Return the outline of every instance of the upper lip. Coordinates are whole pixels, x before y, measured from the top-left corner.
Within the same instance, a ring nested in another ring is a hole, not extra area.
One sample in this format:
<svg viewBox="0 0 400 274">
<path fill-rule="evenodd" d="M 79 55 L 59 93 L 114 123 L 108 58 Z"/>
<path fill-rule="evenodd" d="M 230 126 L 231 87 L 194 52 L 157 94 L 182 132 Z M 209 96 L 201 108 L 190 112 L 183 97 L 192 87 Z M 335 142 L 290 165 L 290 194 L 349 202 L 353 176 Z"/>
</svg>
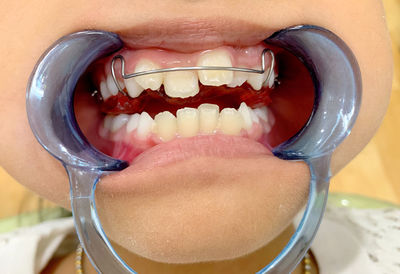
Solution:
<svg viewBox="0 0 400 274">
<path fill-rule="evenodd" d="M 149 48 L 154 47 L 181 52 L 193 52 L 217 47 L 222 45 L 245 46 L 253 45 L 262 41 L 278 30 L 277 29 L 247 22 L 243 20 L 228 18 L 230 19 L 219 18 L 190 19 L 161 20 L 153 20 L 150 22 L 140 24 L 123 30 L 115 31 L 122 39 L 126 47 L 131 48 Z"/>
</svg>

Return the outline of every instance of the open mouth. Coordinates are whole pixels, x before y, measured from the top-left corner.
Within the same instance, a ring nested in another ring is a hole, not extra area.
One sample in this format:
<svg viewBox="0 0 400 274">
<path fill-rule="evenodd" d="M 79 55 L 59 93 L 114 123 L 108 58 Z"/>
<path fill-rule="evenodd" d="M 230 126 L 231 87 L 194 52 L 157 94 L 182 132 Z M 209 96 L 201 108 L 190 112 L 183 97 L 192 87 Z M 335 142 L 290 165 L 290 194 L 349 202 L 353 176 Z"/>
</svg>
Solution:
<svg viewBox="0 0 400 274">
<path fill-rule="evenodd" d="M 236 74 L 231 71 L 187 71 L 145 76 L 122 80 L 120 70 L 117 78 L 110 76 L 111 55 L 100 60 L 95 59 L 121 47 L 121 41 L 115 33 L 84 31 L 63 37 L 43 55 L 33 72 L 27 90 L 27 112 L 32 130 L 43 147 L 64 164 L 70 178 L 72 207 L 75 213 L 78 233 L 87 240 L 94 235 L 99 235 L 96 242 L 112 251 L 100 226 L 96 213 L 95 198 L 100 201 L 108 227 L 116 228 L 116 242 L 130 244 L 159 261 L 193 262 L 193 236 L 197 237 L 201 256 L 196 256 L 196 262 L 238 257 L 236 246 L 246 252 L 257 249 L 282 228 L 288 225 L 305 201 L 309 190 L 309 205 L 299 228 L 278 261 L 288 258 L 295 261 L 306 249 L 316 230 L 323 212 L 329 185 L 329 166 L 331 153 L 349 133 L 359 109 L 361 94 L 361 75 L 355 57 L 343 41 L 332 33 L 319 27 L 305 25 L 282 30 L 264 41 L 244 46 L 221 45 L 198 52 L 173 52 L 164 48 L 131 48 L 127 46 L 117 53 L 126 56 L 128 72 L 197 65 L 255 67 L 261 51 L 267 49 L 274 53 L 276 65 L 265 75 Z M 106 156 L 89 145 L 82 132 L 95 147 L 113 157 L 128 161 L 131 165 Z M 236 240 L 226 255 L 225 242 Z M 95 197 L 95 189 L 101 178 L 100 195 Z M 167 243 L 167 252 L 158 249 L 160 243 Z M 294 52 L 297 56 L 272 44 L 281 45 Z M 277 157 L 272 157 L 271 148 L 286 142 L 273 151 Z M 156 166 L 161 166 L 172 162 L 176 164 L 151 170 Z M 131 228 L 139 228 L 139 233 L 132 233 Z M 137 172 L 139 167 L 145 167 L 144 172 Z"/>
<path fill-rule="evenodd" d="M 234 156 L 257 152 L 268 153 L 275 146 L 287 140 L 294 135 L 305 125 L 312 112 L 314 100 L 314 85 L 308 70 L 298 58 L 284 49 L 262 42 L 250 46 L 221 46 L 210 49 L 187 53 L 156 48 L 138 49 L 127 47 L 112 55 L 96 61 L 82 78 L 78 86 L 75 98 L 75 111 L 79 125 L 90 142 L 101 151 L 113 157 L 134 163 L 145 153 L 164 150 L 169 158 L 178 159 L 170 152 L 174 150 L 192 156 L 198 154 L 225 156 Z M 267 70 L 262 74 L 223 70 L 217 71 L 207 70 L 166 72 L 123 79 L 119 67 L 116 74 L 121 91 L 116 85 L 111 73 L 111 60 L 117 54 L 122 55 L 126 61 L 125 69 L 127 73 L 175 67 L 196 66 L 236 67 L 260 69 L 263 49 L 270 49 L 275 55 L 275 64 L 271 66 L 271 56 L 266 55 L 265 61 Z M 272 77 L 268 77 L 269 69 L 272 69 Z"/>
</svg>

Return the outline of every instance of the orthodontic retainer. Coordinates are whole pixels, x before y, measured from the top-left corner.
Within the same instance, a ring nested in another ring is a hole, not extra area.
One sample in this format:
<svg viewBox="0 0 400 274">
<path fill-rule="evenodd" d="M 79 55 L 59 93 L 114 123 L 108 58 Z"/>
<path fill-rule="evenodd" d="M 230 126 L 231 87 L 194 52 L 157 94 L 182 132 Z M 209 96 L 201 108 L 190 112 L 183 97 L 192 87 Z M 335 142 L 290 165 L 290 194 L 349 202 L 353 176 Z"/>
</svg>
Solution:
<svg viewBox="0 0 400 274">
<path fill-rule="evenodd" d="M 92 62 L 101 57 L 116 51 L 122 47 L 122 42 L 116 34 L 100 31 L 82 31 L 65 36 L 52 45 L 41 57 L 34 69 L 28 82 L 26 103 L 29 122 L 33 133 L 44 148 L 64 165 L 69 176 L 71 203 L 77 234 L 91 262 L 99 273 L 136 273 L 115 252 L 101 226 L 97 213 L 94 195 L 97 184 L 102 176 L 124 169 L 129 165 L 125 162 L 105 155 L 91 146 L 80 130 L 74 115 L 73 102 L 74 90 L 78 80 Z M 309 197 L 305 212 L 297 229 L 286 246 L 275 259 L 256 273 L 290 273 L 302 259 L 309 247 L 315 235 L 324 212 L 329 188 L 330 173 L 329 169 L 331 156 L 336 147 L 347 137 L 356 120 L 361 102 L 361 73 L 355 57 L 347 45 L 337 36 L 326 29 L 309 25 L 302 25 L 278 31 L 269 38 L 265 42 L 285 48 L 302 60 L 311 74 L 315 88 L 315 100 L 312 114 L 304 127 L 292 138 L 273 149 L 274 155 L 284 160 L 303 161 L 308 164 L 311 175 Z"/>
<path fill-rule="evenodd" d="M 121 64 L 121 76 L 123 79 L 127 79 L 140 76 L 157 73 L 170 72 L 181 71 L 204 70 L 224 70 L 244 72 L 249 73 L 264 74 L 267 70 L 265 63 L 265 54 L 268 53 L 271 59 L 270 67 L 268 69 L 268 74 L 266 80 L 262 83 L 269 83 L 270 79 L 273 74 L 273 70 L 275 66 L 275 56 L 273 52 L 268 49 L 263 49 L 261 56 L 261 70 L 254 69 L 234 67 L 225 67 L 203 66 L 194 66 L 178 67 L 159 69 L 146 71 L 127 74 L 125 72 L 125 58 L 121 55 L 117 55 L 113 57 L 111 64 L 111 72 L 114 82 L 117 87 L 119 92 L 125 95 L 128 95 L 123 90 L 118 82 L 115 70 L 115 64 L 116 60 L 120 60 Z"/>
</svg>

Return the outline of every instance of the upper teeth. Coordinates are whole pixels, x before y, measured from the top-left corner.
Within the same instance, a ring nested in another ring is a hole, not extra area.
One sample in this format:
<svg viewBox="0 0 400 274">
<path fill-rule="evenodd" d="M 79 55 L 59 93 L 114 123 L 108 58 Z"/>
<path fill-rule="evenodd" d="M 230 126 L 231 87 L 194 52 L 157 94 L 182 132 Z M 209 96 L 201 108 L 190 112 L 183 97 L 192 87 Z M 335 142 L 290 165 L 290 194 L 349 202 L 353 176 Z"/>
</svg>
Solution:
<svg viewBox="0 0 400 274">
<path fill-rule="evenodd" d="M 269 71 L 268 68 L 264 74 L 248 73 L 236 71 L 222 70 L 177 71 L 161 73 L 156 73 L 130 78 L 119 82 L 122 88 L 126 86 L 126 90 L 130 97 L 135 98 L 139 96 L 145 89 L 158 90 L 163 83 L 166 94 L 171 97 L 178 98 L 186 98 L 194 96 L 199 93 L 199 80 L 203 85 L 214 86 L 219 86 L 226 85 L 229 87 L 235 87 L 240 86 L 247 81 L 250 86 L 255 90 L 259 90 L 264 86 L 273 87 L 275 75 L 273 70 L 271 79 L 267 83 L 266 81 Z M 227 67 L 232 67 L 232 62 L 230 53 L 224 49 L 217 49 L 204 52 L 198 57 L 196 66 Z M 105 100 L 111 96 L 117 94 L 118 90 L 111 76 L 109 74 L 100 84 L 100 92 Z M 148 59 L 140 59 L 136 65 L 134 72 L 139 72 L 160 69 L 159 65 Z M 247 67 L 239 64 L 238 67 Z M 259 67 L 254 68 L 259 70 Z"/>
<path fill-rule="evenodd" d="M 153 73 L 155 74 L 150 74 L 136 77 L 135 79 L 138 84 L 144 89 L 158 90 L 161 86 L 163 82 L 163 73 Z M 141 59 L 137 64 L 134 72 L 140 72 L 153 70 L 160 69 L 158 65 L 151 61 L 147 59 Z"/>
<path fill-rule="evenodd" d="M 265 130 L 268 133 L 270 129 L 268 122 L 268 109 L 265 107 L 254 110 L 250 108 L 243 102 L 238 110 L 231 108 L 224 108 L 220 113 L 218 105 L 210 104 L 203 104 L 196 108 L 182 108 L 177 111 L 177 117 L 168 111 L 160 112 L 153 120 L 147 112 L 138 113 L 132 115 L 122 114 L 116 116 L 108 115 L 104 120 L 103 129 L 101 129 L 101 135 L 105 137 L 104 129 L 116 134 L 126 125 L 125 129 L 127 133 L 134 133 L 137 138 L 143 140 L 148 138 L 153 132 L 161 141 L 166 142 L 178 137 L 191 137 L 200 134 L 212 134 L 220 132 L 229 135 L 239 135 L 244 131 L 251 132 L 253 125 L 263 121 Z"/>
<path fill-rule="evenodd" d="M 103 100 L 107 100 L 108 98 L 112 96 L 112 95 L 107 86 L 107 82 L 105 81 L 101 81 L 100 86 L 100 92 L 102 96 Z"/>
<path fill-rule="evenodd" d="M 199 88 L 197 74 L 193 71 L 179 71 L 175 72 L 171 72 L 167 73 L 164 80 L 164 84 L 165 92 L 168 96 L 173 97 L 187 98 L 195 95 L 199 92 Z"/>
<path fill-rule="evenodd" d="M 231 87 L 235 87 L 240 86 L 245 82 L 247 81 L 249 77 L 248 73 L 236 71 L 237 72 L 234 72 L 233 80 L 226 86 Z"/>
<path fill-rule="evenodd" d="M 107 87 L 111 94 L 115 96 L 118 92 L 118 88 L 115 84 L 113 79 L 111 75 L 108 75 L 107 80 Z"/>
<path fill-rule="evenodd" d="M 248 76 L 248 80 L 247 81 L 251 86 L 254 90 L 259 90 L 262 88 L 263 84 L 267 79 L 268 75 L 268 70 L 266 70 L 263 74 L 253 73 Z M 255 69 L 257 69 L 256 67 Z"/>
<path fill-rule="evenodd" d="M 124 82 L 128 93 L 130 97 L 135 98 L 139 96 L 144 90 L 144 88 L 138 84 L 136 80 L 134 78 L 130 78 L 128 79 L 124 79 Z"/>
<path fill-rule="evenodd" d="M 203 85 L 214 86 L 219 86 L 231 83 L 233 79 L 233 71 L 215 70 L 199 70 L 198 73 L 200 81 Z M 232 64 L 230 56 L 227 51 L 221 50 L 212 50 L 208 51 L 201 55 L 197 63 L 197 66 L 206 66 L 227 67 L 232 67 Z"/>
</svg>

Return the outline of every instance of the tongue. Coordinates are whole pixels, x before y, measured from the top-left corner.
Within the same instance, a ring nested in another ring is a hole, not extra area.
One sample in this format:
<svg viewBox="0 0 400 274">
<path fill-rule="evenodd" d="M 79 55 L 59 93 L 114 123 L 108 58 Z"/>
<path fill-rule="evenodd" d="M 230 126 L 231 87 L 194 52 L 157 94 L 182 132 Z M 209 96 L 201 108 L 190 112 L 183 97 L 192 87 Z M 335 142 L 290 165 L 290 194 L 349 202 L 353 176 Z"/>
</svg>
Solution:
<svg viewBox="0 0 400 274">
<path fill-rule="evenodd" d="M 265 106 L 271 104 L 270 94 L 273 89 L 267 88 L 263 88 L 257 91 L 253 90 L 247 83 L 239 87 L 231 88 L 224 86 L 217 87 L 200 85 L 200 93 L 195 96 L 188 98 L 171 98 L 165 94 L 163 87 L 158 91 L 147 90 L 138 97 L 134 98 L 119 93 L 115 96 L 108 98 L 105 102 L 101 102 L 101 111 L 108 114 L 127 114 L 140 113 L 145 111 L 153 117 L 158 113 L 164 111 L 169 111 L 174 114 L 179 109 L 185 107 L 191 107 L 196 108 L 203 103 L 210 103 L 219 105 L 220 109 L 228 107 L 233 108 L 238 108 L 241 102 L 245 102 L 249 107 L 254 108 Z"/>
</svg>

